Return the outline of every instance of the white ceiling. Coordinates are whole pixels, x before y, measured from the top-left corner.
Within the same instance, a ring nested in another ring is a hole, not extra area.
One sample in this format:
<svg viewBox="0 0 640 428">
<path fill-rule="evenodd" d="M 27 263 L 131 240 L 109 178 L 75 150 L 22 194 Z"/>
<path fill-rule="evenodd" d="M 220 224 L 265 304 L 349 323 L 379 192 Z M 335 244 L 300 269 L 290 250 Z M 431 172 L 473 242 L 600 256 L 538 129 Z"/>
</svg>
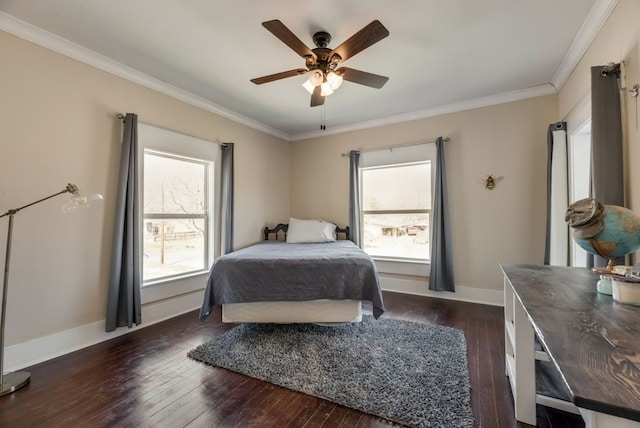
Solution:
<svg viewBox="0 0 640 428">
<path fill-rule="evenodd" d="M 17 34 L 120 75 L 124 75 L 231 118 L 289 140 L 417 118 L 507 100 L 555 92 L 562 85 L 617 0 L 325 0 L 317 3 L 292 0 L 108 0 L 0 0 L 0 28 Z M 303 59 L 260 25 L 263 21 L 278 19 L 312 49 L 311 34 L 322 29 L 332 35 L 331 49 L 376 18 L 390 31 L 390 36 L 344 62 L 346 66 L 390 77 L 382 90 L 347 82 L 325 101 L 325 107 L 309 107 L 310 96 L 301 86 L 306 77 L 298 76 L 256 86 L 249 79 L 305 66 Z M 319 131 L 322 113 L 328 130 Z"/>
</svg>

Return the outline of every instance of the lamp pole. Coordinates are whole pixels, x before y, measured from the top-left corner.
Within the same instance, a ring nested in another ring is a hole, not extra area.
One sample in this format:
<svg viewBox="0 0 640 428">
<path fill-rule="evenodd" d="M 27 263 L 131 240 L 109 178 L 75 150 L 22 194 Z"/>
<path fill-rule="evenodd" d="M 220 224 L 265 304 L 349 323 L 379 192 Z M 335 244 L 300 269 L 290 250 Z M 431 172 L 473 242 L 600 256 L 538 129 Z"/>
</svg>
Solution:
<svg viewBox="0 0 640 428">
<path fill-rule="evenodd" d="M 7 216 L 9 217 L 4 270 L 2 296 L 2 310 L 0 316 L 0 397 L 12 393 L 26 385 L 30 379 L 30 373 L 26 371 L 21 371 L 4 374 L 4 351 L 5 325 L 7 298 L 11 249 L 14 215 L 21 210 L 49 199 L 64 193 L 70 193 L 75 194 L 79 191 L 76 185 L 68 184 L 65 189 L 61 191 L 16 209 L 11 209 L 0 216 L 0 218 Z"/>
<path fill-rule="evenodd" d="M 11 393 L 21 388 L 29 382 L 31 373 L 24 371 L 15 372 L 4 375 L 4 347 L 6 308 L 8 284 L 10 256 L 11 250 L 12 233 L 14 216 L 17 210 L 11 210 L 5 215 L 9 215 L 9 221 L 7 237 L 7 243 L 5 259 L 2 300 L 2 312 L 0 318 L 0 396 Z"/>
</svg>

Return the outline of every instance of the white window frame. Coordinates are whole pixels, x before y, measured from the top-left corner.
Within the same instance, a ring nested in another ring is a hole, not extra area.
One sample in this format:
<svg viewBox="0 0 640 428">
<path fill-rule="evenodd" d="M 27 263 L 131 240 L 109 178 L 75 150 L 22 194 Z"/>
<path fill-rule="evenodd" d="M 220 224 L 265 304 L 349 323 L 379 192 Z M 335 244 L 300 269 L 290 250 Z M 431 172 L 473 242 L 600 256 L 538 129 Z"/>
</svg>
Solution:
<svg viewBox="0 0 640 428">
<path fill-rule="evenodd" d="M 146 282 L 141 288 L 141 300 L 143 304 L 173 297 L 195 291 L 204 289 L 208 269 L 219 254 L 220 190 L 219 178 L 220 148 L 218 144 L 202 139 L 163 128 L 139 122 L 138 127 L 138 190 L 139 200 L 137 201 L 139 229 L 141 234 L 144 233 L 144 208 L 143 204 L 144 176 L 144 155 L 145 151 L 157 152 L 179 158 L 194 159 L 200 161 L 206 161 L 209 165 L 207 175 L 208 182 L 206 187 L 209 191 L 206 228 L 208 232 L 207 261 L 205 269 L 201 271 L 174 276 Z M 139 240 L 139 253 L 142 258 L 142 235 Z M 139 264 L 142 268 L 142 259 Z"/>
<path fill-rule="evenodd" d="M 419 144 L 395 147 L 386 149 L 362 152 L 360 156 L 360 194 L 362 199 L 364 196 L 362 186 L 362 170 L 368 168 L 389 166 L 429 161 L 431 162 L 431 188 L 433 197 L 433 187 L 437 165 L 436 146 L 432 143 Z M 430 260 L 400 259 L 393 259 L 381 257 L 373 257 L 379 272 L 384 273 L 414 276 L 425 277 L 429 277 L 430 264 Z M 430 234 L 432 233 L 431 214 L 431 209 L 429 209 L 429 228 Z M 364 219 L 362 215 L 360 219 L 361 230 L 364 230 Z M 364 216 L 364 209 L 362 213 Z"/>
<path fill-rule="evenodd" d="M 144 155 L 152 155 L 178 161 L 188 162 L 204 167 L 204 188 L 205 208 L 203 214 L 193 213 L 150 213 L 144 212 L 144 203 L 143 205 L 143 221 L 154 220 L 180 220 L 199 219 L 204 220 L 204 235 L 205 245 L 203 257 L 203 269 L 171 275 L 167 275 L 162 277 L 149 280 L 144 280 L 144 268 L 143 271 L 143 287 L 165 282 L 185 276 L 201 274 L 208 271 L 207 267 L 209 264 L 209 253 L 210 241 L 213 237 L 209 230 L 210 216 L 214 212 L 209 208 L 212 195 L 210 189 L 211 183 L 210 176 L 214 168 L 213 162 L 206 160 L 187 157 L 172 153 L 164 152 L 148 148 L 144 150 Z"/>
<path fill-rule="evenodd" d="M 565 120 L 567 124 L 568 154 L 568 174 L 569 202 L 570 204 L 576 201 L 577 197 L 575 193 L 575 189 L 579 184 L 574 182 L 575 174 L 574 168 L 575 158 L 575 145 L 584 143 L 584 136 L 581 135 L 586 125 L 590 126 L 591 118 L 591 98 L 590 93 L 587 93 L 571 112 L 567 116 Z M 570 230 L 570 238 L 569 253 L 571 266 L 586 267 L 586 251 L 578 246 L 572 236 L 573 232 Z"/>
</svg>

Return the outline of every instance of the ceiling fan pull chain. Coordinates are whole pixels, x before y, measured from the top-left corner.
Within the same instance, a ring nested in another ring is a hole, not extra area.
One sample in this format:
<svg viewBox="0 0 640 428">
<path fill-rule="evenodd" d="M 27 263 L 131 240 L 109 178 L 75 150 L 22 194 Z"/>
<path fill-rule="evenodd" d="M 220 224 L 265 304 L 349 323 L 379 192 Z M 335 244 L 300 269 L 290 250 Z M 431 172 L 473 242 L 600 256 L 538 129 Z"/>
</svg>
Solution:
<svg viewBox="0 0 640 428">
<path fill-rule="evenodd" d="M 320 129 L 322 130 L 326 130 L 325 119 L 325 105 L 323 104 L 321 108 L 321 122 Z"/>
</svg>

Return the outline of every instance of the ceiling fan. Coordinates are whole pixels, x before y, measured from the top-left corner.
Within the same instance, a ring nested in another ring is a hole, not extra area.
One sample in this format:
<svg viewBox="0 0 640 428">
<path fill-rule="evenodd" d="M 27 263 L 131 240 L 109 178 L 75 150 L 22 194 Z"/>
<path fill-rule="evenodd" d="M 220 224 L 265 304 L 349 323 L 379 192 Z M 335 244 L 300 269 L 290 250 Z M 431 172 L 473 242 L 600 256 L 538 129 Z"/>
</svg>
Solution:
<svg viewBox="0 0 640 428">
<path fill-rule="evenodd" d="M 264 27 L 304 59 L 306 68 L 299 68 L 257 78 L 251 79 L 254 84 L 262 84 L 289 77 L 305 74 L 309 73 L 309 79 L 303 85 L 311 94 L 311 107 L 323 105 L 325 96 L 330 95 L 344 80 L 379 89 L 387 82 L 388 77 L 374 74 L 347 67 L 338 68 L 338 64 L 350 58 L 388 36 L 390 32 L 377 20 L 372 21 L 336 48 L 332 49 L 327 47 L 331 40 L 331 35 L 324 31 L 316 32 L 312 38 L 316 48 L 310 49 L 279 20 L 271 20 L 261 23 Z"/>
</svg>

